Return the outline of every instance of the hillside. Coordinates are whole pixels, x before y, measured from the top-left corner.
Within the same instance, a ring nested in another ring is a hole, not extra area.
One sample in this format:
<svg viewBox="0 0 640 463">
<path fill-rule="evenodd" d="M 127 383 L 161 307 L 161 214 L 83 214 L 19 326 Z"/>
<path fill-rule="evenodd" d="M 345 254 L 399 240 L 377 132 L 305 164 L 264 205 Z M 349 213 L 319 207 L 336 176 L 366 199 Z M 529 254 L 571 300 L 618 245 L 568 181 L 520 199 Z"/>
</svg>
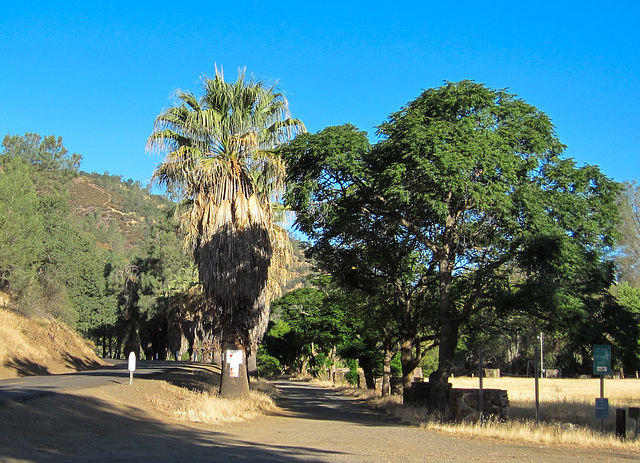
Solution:
<svg viewBox="0 0 640 463">
<path fill-rule="evenodd" d="M 0 368 L 0 379 L 24 376 L 67 373 L 82 370 L 104 364 L 94 353 L 93 345 L 84 340 L 74 331 L 64 325 L 51 320 L 40 318 L 27 318 L 8 310 L 0 308 Z"/>
<path fill-rule="evenodd" d="M 81 221 L 86 232 L 93 236 L 100 247 L 124 255 L 133 248 L 144 245 L 146 228 L 151 224 L 160 222 L 174 206 L 172 202 L 159 195 L 151 194 L 148 188 L 144 188 L 137 182 L 122 180 L 121 176 L 82 172 L 71 184 L 69 191 L 69 202 L 72 212 Z M 307 278 L 312 272 L 311 265 L 304 256 L 300 241 L 292 238 L 293 253 L 288 283 L 282 288 L 284 292 L 304 286 Z"/>
<path fill-rule="evenodd" d="M 72 181 L 69 190 L 69 203 L 73 214 L 83 221 L 85 230 L 94 236 L 101 247 L 118 253 L 125 252 L 144 243 L 145 229 L 149 223 L 156 223 L 173 205 L 170 201 L 159 195 L 151 194 L 147 188 L 143 188 L 139 182 L 123 181 L 121 176 L 104 174 L 88 173 L 83 172 Z"/>
</svg>

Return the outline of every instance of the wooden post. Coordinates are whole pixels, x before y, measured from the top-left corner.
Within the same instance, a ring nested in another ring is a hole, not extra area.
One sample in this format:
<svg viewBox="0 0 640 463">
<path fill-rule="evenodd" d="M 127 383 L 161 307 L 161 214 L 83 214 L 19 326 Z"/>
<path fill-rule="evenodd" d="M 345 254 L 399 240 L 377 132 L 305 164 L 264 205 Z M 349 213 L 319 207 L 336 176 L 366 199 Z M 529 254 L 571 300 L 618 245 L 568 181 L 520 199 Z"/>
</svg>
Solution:
<svg viewBox="0 0 640 463">
<path fill-rule="evenodd" d="M 616 435 L 622 439 L 626 438 L 626 408 L 616 408 Z"/>
</svg>

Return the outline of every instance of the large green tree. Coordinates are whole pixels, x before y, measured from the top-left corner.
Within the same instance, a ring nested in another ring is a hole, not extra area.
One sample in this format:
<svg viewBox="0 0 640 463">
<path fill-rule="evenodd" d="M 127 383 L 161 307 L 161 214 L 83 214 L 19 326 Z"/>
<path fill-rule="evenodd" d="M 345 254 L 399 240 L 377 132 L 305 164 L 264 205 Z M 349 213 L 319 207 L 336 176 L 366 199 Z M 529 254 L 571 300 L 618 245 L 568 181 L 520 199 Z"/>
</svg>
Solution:
<svg viewBox="0 0 640 463">
<path fill-rule="evenodd" d="M 616 259 L 618 275 L 619 280 L 625 282 L 634 287 L 640 287 L 640 188 L 635 181 L 623 183 L 618 199 L 618 205 L 621 219 L 618 228 L 620 234 L 620 238 L 618 242 L 619 247 Z"/>
<path fill-rule="evenodd" d="M 365 134 L 351 125 L 327 128 L 314 135 L 304 134 L 280 150 L 288 161 L 290 185 L 287 195 L 287 202 L 297 213 L 297 225 L 313 242 L 307 253 L 312 258 L 341 285 L 358 291 L 364 299 L 369 299 L 367 318 L 369 326 L 377 327 L 389 364 L 396 340 L 400 341 L 402 348 L 402 361 L 405 390 L 409 393 L 412 380 L 412 373 L 425 353 L 426 341 L 434 341 L 428 310 L 424 310 L 428 294 L 432 289 L 433 274 L 420 252 L 416 250 L 416 241 L 394 218 L 380 214 L 369 207 L 376 173 L 367 162 L 371 154 L 371 146 Z"/>
<path fill-rule="evenodd" d="M 261 337 L 267 327 L 270 295 L 268 283 L 274 249 L 278 249 L 271 205 L 283 185 L 284 165 L 272 150 L 305 128 L 300 121 L 290 117 L 287 101 L 274 87 L 240 73 L 234 83 L 228 83 L 217 69 L 214 78 L 203 77 L 201 97 L 189 92 L 176 91 L 176 104 L 164 111 L 157 117 L 153 133 L 149 139 L 149 149 L 167 154 L 153 176 L 158 183 L 167 187 L 182 201 L 184 207 L 181 219 L 186 244 L 193 253 L 210 311 L 217 312 L 222 328 L 224 349 L 246 351 L 256 338 Z M 249 390 L 244 368 L 240 368 L 239 377 L 232 377 L 226 363 L 220 390 L 223 396 L 244 395 Z"/>
<path fill-rule="evenodd" d="M 7 208 L 3 215 L 6 221 L 5 239 L 12 249 L 7 255 L 14 262 L 0 263 L 1 273 L 7 274 L 4 283 L 11 283 L 8 288 L 14 297 L 20 299 L 18 306 L 31 313 L 44 313 L 76 326 L 86 335 L 95 315 L 107 309 L 104 299 L 104 280 L 101 251 L 76 225 L 70 210 L 67 191 L 71 181 L 77 174 L 81 156 L 68 152 L 59 138 L 28 133 L 23 136 L 9 135 L 4 137 L 0 154 L 0 167 L 4 172 L 0 196 L 0 209 Z M 18 276 L 22 277 L 22 287 L 17 287 Z"/>
<path fill-rule="evenodd" d="M 561 158 L 563 148 L 547 115 L 505 91 L 491 89 L 469 80 L 427 90 L 380 126 L 381 142 L 354 155 L 351 149 L 312 170 L 290 194 L 289 202 L 299 215 L 300 229 L 312 235 L 312 249 L 320 245 L 338 246 L 352 240 L 352 230 L 343 227 L 349 216 L 355 221 L 374 221 L 388 225 L 386 229 L 405 247 L 418 265 L 402 267 L 411 272 L 404 282 L 426 285 L 412 301 L 436 332 L 439 351 L 439 367 L 431 376 L 431 406 L 446 413 L 448 379 L 454 369 L 454 358 L 462 324 L 471 315 L 496 306 L 514 303 L 507 295 L 521 294 L 522 304 L 548 319 L 559 311 L 576 313 L 588 309 L 596 294 L 611 283 L 612 266 L 605 256 L 612 245 L 617 213 L 615 205 L 617 186 L 592 166 L 577 168 L 572 160 Z M 283 153 L 298 176 L 312 149 L 313 136 L 301 137 Z M 380 246 L 381 240 L 364 243 L 358 246 Z M 322 182 L 329 174 L 342 181 Z M 340 151 L 341 138 L 335 138 L 336 152 Z"/>
<path fill-rule="evenodd" d="M 64 146 L 62 138 L 51 135 L 43 137 L 34 133 L 27 133 L 23 135 L 5 135 L 2 144 L 2 155 L 8 159 L 20 159 L 28 163 L 32 169 L 32 176 L 40 193 L 59 193 L 77 173 L 82 157 L 76 153 L 69 153 Z"/>
<path fill-rule="evenodd" d="M 21 159 L 9 159 L 1 158 L 0 171 L 0 290 L 18 295 L 26 290 L 30 284 L 36 280 L 37 272 L 37 261 L 43 250 L 41 238 L 43 228 L 42 219 L 37 213 L 38 209 L 38 198 L 30 174 L 29 165 Z"/>
</svg>

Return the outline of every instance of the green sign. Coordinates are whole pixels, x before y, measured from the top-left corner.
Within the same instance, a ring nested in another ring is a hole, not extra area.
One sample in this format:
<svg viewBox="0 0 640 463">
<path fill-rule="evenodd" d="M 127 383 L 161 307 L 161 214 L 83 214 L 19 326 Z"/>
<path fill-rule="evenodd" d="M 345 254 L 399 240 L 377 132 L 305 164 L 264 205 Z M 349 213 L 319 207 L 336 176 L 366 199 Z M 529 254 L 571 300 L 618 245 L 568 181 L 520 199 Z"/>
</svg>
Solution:
<svg viewBox="0 0 640 463">
<path fill-rule="evenodd" d="M 593 348 L 594 359 L 593 366 L 593 375 L 611 375 L 611 345 L 594 345 Z"/>
</svg>

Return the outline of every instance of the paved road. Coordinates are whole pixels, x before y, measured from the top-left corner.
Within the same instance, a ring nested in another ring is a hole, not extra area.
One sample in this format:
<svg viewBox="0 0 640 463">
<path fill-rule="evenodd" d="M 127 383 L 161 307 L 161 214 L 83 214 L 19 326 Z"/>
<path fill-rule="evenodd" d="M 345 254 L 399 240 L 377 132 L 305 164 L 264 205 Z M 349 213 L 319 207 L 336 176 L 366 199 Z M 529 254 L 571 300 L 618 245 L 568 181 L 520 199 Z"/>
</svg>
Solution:
<svg viewBox="0 0 640 463">
<path fill-rule="evenodd" d="M 574 462 L 579 461 L 620 462 L 639 461 L 638 455 L 611 452 L 512 444 L 508 442 L 485 439 L 458 438 L 404 425 L 371 410 L 366 406 L 337 392 L 303 383 L 287 382 L 276 382 L 283 396 L 279 404 L 283 410 L 282 414 L 261 422 L 239 424 L 226 427 L 223 433 L 228 440 L 236 443 L 232 452 L 224 448 L 222 456 L 244 456 L 253 461 L 302 461 L 325 462 L 501 462 L 505 461 L 524 462 Z"/>
<path fill-rule="evenodd" d="M 131 461 L 178 462 L 242 461 L 251 462 L 477 462 L 573 462 L 577 461 L 620 462 L 638 461 L 638 455 L 600 450 L 519 445 L 497 440 L 457 438 L 403 425 L 372 411 L 362 404 L 337 392 L 303 383 L 282 381 L 275 383 L 283 395 L 279 402 L 282 412 L 246 423 L 218 426 L 161 420 L 143 406 L 143 400 L 121 402 L 117 400 L 135 393 L 135 388 L 124 386 L 95 389 L 94 394 L 87 397 L 62 393 L 24 402 L 10 402 L 0 407 L 0 462 L 118 462 Z"/>
<path fill-rule="evenodd" d="M 82 372 L 58 375 L 32 376 L 0 380 L 0 404 L 13 400 L 26 400 L 36 397 L 41 397 L 69 390 L 100 386 L 112 383 L 122 384 L 129 383 L 128 363 L 123 360 L 111 360 L 112 367 Z M 144 361 L 138 361 L 136 367 L 134 378 L 147 378 L 157 376 L 171 369 L 179 368 L 182 362 Z"/>
</svg>

